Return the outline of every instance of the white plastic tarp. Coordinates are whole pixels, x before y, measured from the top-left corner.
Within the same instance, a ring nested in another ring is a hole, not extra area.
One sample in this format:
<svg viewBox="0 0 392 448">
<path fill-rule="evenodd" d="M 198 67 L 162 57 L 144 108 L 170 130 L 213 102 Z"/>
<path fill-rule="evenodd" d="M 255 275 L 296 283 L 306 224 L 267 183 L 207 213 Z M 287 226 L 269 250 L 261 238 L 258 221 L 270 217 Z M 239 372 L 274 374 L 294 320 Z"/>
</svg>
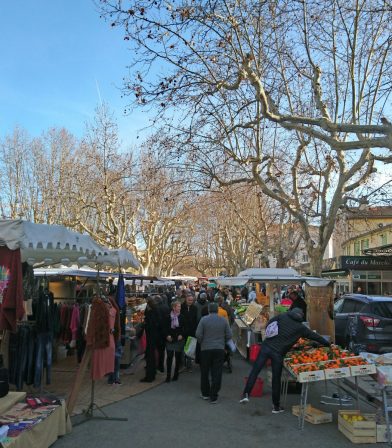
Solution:
<svg viewBox="0 0 392 448">
<path fill-rule="evenodd" d="M 138 267 L 139 265 L 135 257 L 128 250 L 111 250 L 101 246 L 97 243 L 88 235 L 78 233 L 59 225 L 37 224 L 22 220 L 0 220 L 0 246 L 7 246 L 10 250 L 20 249 L 22 261 L 26 261 L 32 265 L 43 265 L 66 264 L 73 262 L 82 265 L 92 263 L 116 267 L 120 265 L 122 268 L 131 267 Z"/>
<path fill-rule="evenodd" d="M 99 255 L 97 258 L 97 263 L 105 265 L 118 266 L 124 268 L 131 267 L 136 269 L 139 268 L 140 264 L 136 258 L 130 251 L 123 249 L 119 249 L 117 250 L 109 250 L 107 254 L 103 255 Z"/>
</svg>

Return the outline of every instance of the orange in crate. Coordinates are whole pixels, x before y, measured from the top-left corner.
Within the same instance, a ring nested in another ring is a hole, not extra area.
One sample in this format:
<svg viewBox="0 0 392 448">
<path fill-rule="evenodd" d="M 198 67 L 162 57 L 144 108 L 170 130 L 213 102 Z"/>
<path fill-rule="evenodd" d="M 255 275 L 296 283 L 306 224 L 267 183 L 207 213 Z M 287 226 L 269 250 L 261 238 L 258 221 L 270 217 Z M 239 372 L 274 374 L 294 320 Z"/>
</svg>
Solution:
<svg viewBox="0 0 392 448">
<path fill-rule="evenodd" d="M 263 391 L 263 381 L 261 378 L 257 378 L 257 379 L 253 388 L 250 394 L 250 397 L 262 397 Z M 248 378 L 249 377 L 245 377 L 245 383 L 247 382 Z"/>
</svg>

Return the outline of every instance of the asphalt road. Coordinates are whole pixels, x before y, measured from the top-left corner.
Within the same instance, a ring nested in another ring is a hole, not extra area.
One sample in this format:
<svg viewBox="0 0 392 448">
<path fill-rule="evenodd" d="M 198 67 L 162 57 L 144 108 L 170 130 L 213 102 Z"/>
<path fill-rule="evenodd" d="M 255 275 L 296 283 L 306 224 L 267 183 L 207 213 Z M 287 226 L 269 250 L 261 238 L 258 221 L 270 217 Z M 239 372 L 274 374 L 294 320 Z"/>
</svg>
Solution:
<svg viewBox="0 0 392 448">
<path fill-rule="evenodd" d="M 238 404 L 245 378 L 249 372 L 251 366 L 238 355 L 233 358 L 233 373 L 224 372 L 222 390 L 217 404 L 211 404 L 200 398 L 198 366 L 190 373 L 182 373 L 178 382 L 164 383 L 138 395 L 106 407 L 103 409 L 110 417 L 128 417 L 128 422 L 91 420 L 74 427 L 72 433 L 58 440 L 53 446 L 57 448 L 76 447 L 90 448 L 122 447 L 145 448 L 155 447 L 164 448 L 221 448 L 231 446 L 245 448 L 253 448 L 259 446 L 266 448 L 279 446 L 293 448 L 317 448 L 338 448 L 354 446 L 337 428 L 337 406 L 327 408 L 319 403 L 321 394 L 325 394 L 325 385 L 314 383 L 310 388 L 310 403 L 320 409 L 334 412 L 334 421 L 328 424 L 314 425 L 306 423 L 303 431 L 298 431 L 298 419 L 291 414 L 291 405 L 299 403 L 300 396 L 296 394 L 289 394 L 286 412 L 275 415 L 271 413 L 272 408 L 270 388 L 265 384 L 263 398 L 254 398 L 246 405 Z M 335 392 L 334 385 L 329 385 L 329 393 Z M 362 443 L 363 447 L 375 446 Z M 387 445 L 378 443 L 378 447 Z"/>
</svg>

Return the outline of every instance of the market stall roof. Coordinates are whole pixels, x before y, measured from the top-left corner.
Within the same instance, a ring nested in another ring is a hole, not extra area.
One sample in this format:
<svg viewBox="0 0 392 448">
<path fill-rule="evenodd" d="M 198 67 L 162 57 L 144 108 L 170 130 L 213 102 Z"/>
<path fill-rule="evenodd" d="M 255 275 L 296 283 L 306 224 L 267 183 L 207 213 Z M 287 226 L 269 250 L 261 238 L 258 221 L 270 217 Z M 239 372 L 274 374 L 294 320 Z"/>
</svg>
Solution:
<svg viewBox="0 0 392 448">
<path fill-rule="evenodd" d="M 96 264 L 126 267 L 133 267 L 137 268 L 139 264 L 135 257 L 127 250 L 111 250 L 102 246 L 97 243 L 88 235 L 78 233 L 59 225 L 37 224 L 22 220 L 0 220 L 0 246 L 6 246 L 11 250 L 20 249 L 22 261 L 25 261 L 32 265 L 41 265 L 68 264 L 73 261 L 81 265 L 93 262 Z"/>
<path fill-rule="evenodd" d="M 156 279 L 152 279 L 149 277 L 136 276 L 133 278 L 129 278 L 124 276 L 124 284 L 127 285 L 150 285 L 150 284 L 154 286 L 171 286 L 175 285 L 175 281 L 157 277 Z M 118 278 L 114 278 L 113 283 L 115 285 L 117 284 L 118 280 Z"/>
<path fill-rule="evenodd" d="M 100 271 L 86 267 L 79 269 L 72 267 L 68 268 L 67 267 L 63 268 L 34 268 L 34 275 L 38 277 L 51 277 L 72 276 L 79 277 L 96 278 L 98 274 L 100 278 L 106 278 L 111 277 L 116 274 L 110 272 Z"/>
<path fill-rule="evenodd" d="M 294 284 L 304 282 L 312 286 L 325 286 L 329 284 L 331 280 L 327 279 L 321 279 L 317 277 L 302 276 L 295 270 L 291 268 L 250 268 L 239 273 L 239 275 L 234 277 L 218 277 L 215 281 L 222 286 L 243 286 L 249 282 L 271 282 L 290 283 Z"/>
<path fill-rule="evenodd" d="M 196 282 L 198 279 L 198 277 L 190 276 L 172 276 L 168 277 L 162 277 L 162 278 L 175 281 L 182 281 L 187 282 L 191 281 L 192 282 Z"/>
</svg>

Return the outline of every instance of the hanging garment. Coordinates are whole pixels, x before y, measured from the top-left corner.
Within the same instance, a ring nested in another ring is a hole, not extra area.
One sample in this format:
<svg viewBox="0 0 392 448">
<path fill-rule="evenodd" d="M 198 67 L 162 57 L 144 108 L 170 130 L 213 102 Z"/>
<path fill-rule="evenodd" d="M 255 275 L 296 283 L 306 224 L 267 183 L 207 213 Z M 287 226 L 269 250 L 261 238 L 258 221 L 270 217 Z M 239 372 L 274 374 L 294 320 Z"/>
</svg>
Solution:
<svg viewBox="0 0 392 448">
<path fill-rule="evenodd" d="M 23 296 L 22 269 L 21 258 L 19 249 L 13 250 L 8 249 L 6 246 L 0 246 L 0 330 L 4 330 L 7 329 L 16 332 L 16 322 L 24 317 Z"/>
<path fill-rule="evenodd" d="M 115 355 L 115 347 L 114 328 L 116 319 L 117 311 L 115 307 L 110 304 L 104 305 L 108 307 L 108 313 L 109 339 L 109 343 L 108 347 L 95 349 L 93 351 L 92 357 L 91 376 L 94 381 L 100 379 L 109 373 L 112 373 L 114 369 Z"/>
</svg>

